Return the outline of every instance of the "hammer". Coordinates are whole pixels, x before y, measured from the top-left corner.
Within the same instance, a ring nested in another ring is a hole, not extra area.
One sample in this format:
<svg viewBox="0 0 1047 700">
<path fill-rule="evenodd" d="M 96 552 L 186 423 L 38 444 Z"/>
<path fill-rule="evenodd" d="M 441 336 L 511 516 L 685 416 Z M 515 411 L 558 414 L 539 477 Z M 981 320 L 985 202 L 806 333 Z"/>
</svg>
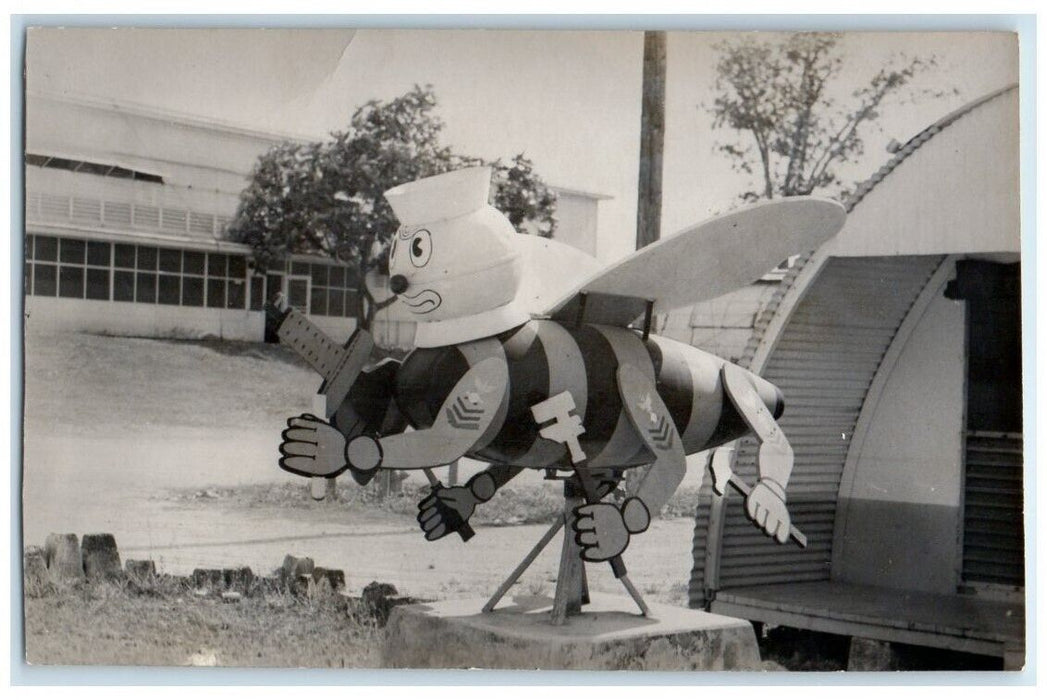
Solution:
<svg viewBox="0 0 1047 700">
<path fill-rule="evenodd" d="M 710 468 L 713 478 L 713 491 L 720 496 L 725 495 L 727 485 L 729 484 L 744 497 L 748 497 L 752 488 L 734 473 L 730 463 L 732 448 L 723 448 L 714 450 L 710 462 Z M 790 525 L 789 535 L 802 549 L 807 547 L 807 538 L 795 525 Z"/>
</svg>

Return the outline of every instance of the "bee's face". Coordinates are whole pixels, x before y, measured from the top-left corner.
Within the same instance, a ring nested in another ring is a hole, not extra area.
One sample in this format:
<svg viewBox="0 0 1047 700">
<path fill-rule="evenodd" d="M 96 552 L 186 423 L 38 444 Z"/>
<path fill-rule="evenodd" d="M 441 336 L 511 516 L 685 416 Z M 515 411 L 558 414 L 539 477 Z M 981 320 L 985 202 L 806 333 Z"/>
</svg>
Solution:
<svg viewBox="0 0 1047 700">
<path fill-rule="evenodd" d="M 507 303 L 515 297 L 519 279 L 517 256 L 509 236 L 516 234 L 504 216 L 492 208 L 486 208 L 468 215 L 418 226 L 402 225 L 394 236 L 389 255 L 390 288 L 399 298 L 401 310 L 412 320 L 431 321 L 464 317 L 492 309 Z"/>
</svg>

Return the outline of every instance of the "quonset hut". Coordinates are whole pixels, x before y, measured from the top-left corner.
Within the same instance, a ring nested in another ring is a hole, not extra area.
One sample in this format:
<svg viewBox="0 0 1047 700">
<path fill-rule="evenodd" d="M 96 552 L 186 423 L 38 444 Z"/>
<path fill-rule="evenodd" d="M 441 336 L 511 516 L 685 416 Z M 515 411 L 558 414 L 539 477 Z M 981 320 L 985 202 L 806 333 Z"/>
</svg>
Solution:
<svg viewBox="0 0 1047 700">
<path fill-rule="evenodd" d="M 810 540 L 807 549 L 773 544 L 747 522 L 740 497 L 703 497 L 696 520 L 690 605 L 769 624 L 1003 657 L 1006 668 L 1021 667 L 1024 657 L 1024 556 L 1018 122 L 1018 89 L 1014 85 L 975 101 L 941 119 L 910 140 L 848 200 L 849 219 L 840 234 L 793 269 L 759 319 L 741 363 L 781 387 L 787 402 L 780 423 L 795 449 L 795 467 L 788 487 L 790 512 Z M 755 443 L 741 442 L 735 451 L 734 470 L 752 484 L 755 478 Z"/>
</svg>

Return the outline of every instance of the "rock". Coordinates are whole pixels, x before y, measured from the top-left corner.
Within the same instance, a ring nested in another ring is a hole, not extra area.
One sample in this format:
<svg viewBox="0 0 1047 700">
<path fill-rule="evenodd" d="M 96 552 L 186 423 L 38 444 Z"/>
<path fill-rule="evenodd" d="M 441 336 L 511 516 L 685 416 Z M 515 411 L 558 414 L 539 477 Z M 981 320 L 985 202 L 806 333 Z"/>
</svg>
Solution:
<svg viewBox="0 0 1047 700">
<path fill-rule="evenodd" d="M 387 583 L 373 581 L 364 588 L 361 599 L 361 605 L 364 612 L 375 619 L 380 626 L 385 626 L 391 611 L 396 605 L 401 605 L 414 601 L 405 597 L 397 598 L 398 592 L 394 585 Z"/>
<path fill-rule="evenodd" d="M 23 561 L 24 583 L 25 596 L 38 597 L 46 593 L 50 584 L 47 569 L 45 552 L 41 547 L 31 546 L 25 549 Z"/>
<path fill-rule="evenodd" d="M 898 670 L 898 659 L 890 642 L 858 637 L 852 637 L 850 643 L 847 666 L 847 671 L 879 671 Z"/>
<path fill-rule="evenodd" d="M 222 570 L 218 569 L 205 569 L 199 568 L 194 570 L 191 576 L 192 585 L 197 588 L 213 591 L 217 591 L 222 589 L 224 585 L 224 579 Z"/>
<path fill-rule="evenodd" d="M 288 587 L 290 592 L 294 595 L 300 597 L 305 597 L 311 595 L 311 589 L 316 587 L 311 575 L 298 575 L 291 583 Z"/>
<path fill-rule="evenodd" d="M 242 593 L 235 591 L 227 591 L 222 593 L 221 598 L 223 602 L 228 603 L 234 603 L 239 602 L 242 598 Z"/>
<path fill-rule="evenodd" d="M 45 561 L 51 580 L 56 583 L 65 584 L 81 581 L 84 577 L 79 541 L 75 534 L 52 534 L 47 537 L 44 550 L 45 554 Z"/>
<path fill-rule="evenodd" d="M 139 580 L 156 577 L 157 573 L 154 560 L 126 560 L 125 565 L 125 570 L 128 575 Z"/>
<path fill-rule="evenodd" d="M 248 567 L 222 569 L 222 573 L 224 584 L 227 590 L 236 591 L 245 594 L 249 593 L 254 581 L 254 576 L 252 570 Z"/>
<path fill-rule="evenodd" d="M 322 567 L 315 567 L 313 571 L 313 578 L 317 583 L 326 582 L 332 592 L 337 592 L 344 589 L 346 582 L 344 570 L 338 569 L 329 569 Z"/>
<path fill-rule="evenodd" d="M 121 564 L 115 539 L 112 534 L 85 534 L 82 539 L 81 550 L 83 568 L 86 576 L 90 580 L 112 579 L 119 576 L 121 572 Z"/>
<path fill-rule="evenodd" d="M 370 602 L 374 602 L 386 597 L 398 595 L 398 590 L 393 584 L 381 582 L 373 581 L 363 589 L 362 598 L 365 603 Z"/>
<path fill-rule="evenodd" d="M 312 558 L 305 557 L 299 558 L 287 553 L 280 570 L 282 581 L 290 587 L 300 576 L 311 576 L 314 568 L 314 563 Z"/>
</svg>

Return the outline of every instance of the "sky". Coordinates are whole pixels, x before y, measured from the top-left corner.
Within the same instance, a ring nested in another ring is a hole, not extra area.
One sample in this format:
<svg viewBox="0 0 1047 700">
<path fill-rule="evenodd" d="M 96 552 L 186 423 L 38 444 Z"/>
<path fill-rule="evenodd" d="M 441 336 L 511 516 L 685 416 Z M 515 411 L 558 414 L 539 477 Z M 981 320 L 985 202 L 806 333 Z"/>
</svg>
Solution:
<svg viewBox="0 0 1047 700">
<path fill-rule="evenodd" d="M 643 35 L 636 31 L 576 31 L 269 29 L 31 29 L 27 49 L 28 90 L 86 95 L 166 109 L 258 129 L 315 138 L 345 127 L 354 109 L 370 99 L 391 99 L 418 84 L 433 84 L 445 128 L 444 142 L 459 152 L 491 159 L 523 153 L 534 161 L 536 170 L 549 184 L 611 196 L 600 204 L 598 256 L 608 262 L 629 253 L 634 246 L 639 143 Z M 968 101 L 1017 81 L 1017 39 L 1006 33 L 846 33 L 840 43 L 845 65 L 832 91 L 844 98 L 894 55 L 935 56 L 939 65 L 913 82 L 916 89 L 958 90 L 958 94 L 884 107 L 878 130 L 867 133 L 865 156 L 842 172 L 849 181 L 865 179 L 890 157 L 884 147 L 893 139 L 901 142 Z M 738 195 L 750 185 L 716 149 L 716 142 L 732 134 L 714 130 L 706 107 L 713 99 L 717 42 L 739 37 L 732 33 L 672 32 L 668 35 L 665 146 L 663 181 L 663 236 L 739 204 Z"/>
</svg>

